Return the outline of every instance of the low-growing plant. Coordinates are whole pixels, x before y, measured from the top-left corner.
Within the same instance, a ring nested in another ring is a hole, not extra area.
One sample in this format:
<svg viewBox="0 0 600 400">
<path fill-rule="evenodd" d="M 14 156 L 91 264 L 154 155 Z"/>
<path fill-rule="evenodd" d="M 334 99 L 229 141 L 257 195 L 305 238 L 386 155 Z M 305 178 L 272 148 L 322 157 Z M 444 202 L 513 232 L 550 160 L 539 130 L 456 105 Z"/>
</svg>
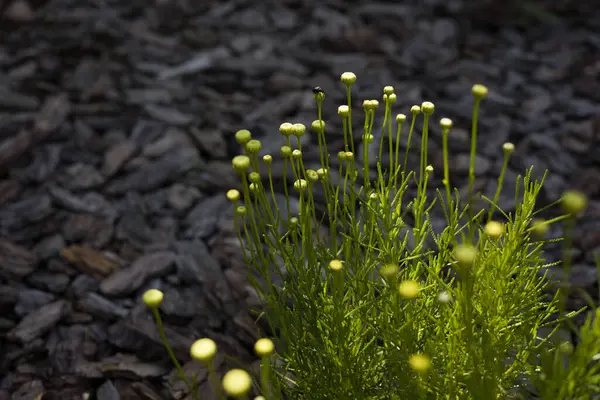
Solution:
<svg viewBox="0 0 600 400">
<path fill-rule="evenodd" d="M 241 186 L 226 193 L 234 208 L 235 224 L 249 269 L 249 277 L 263 304 L 258 313 L 268 324 L 273 339 L 261 339 L 254 348 L 261 359 L 261 373 L 254 386 L 267 399 L 516 399 L 534 395 L 543 399 L 588 399 L 600 392 L 600 316 L 589 318 L 578 332 L 578 343 L 567 342 L 556 333 L 569 326 L 576 312 L 567 312 L 568 284 L 553 294 L 544 257 L 545 235 L 550 224 L 565 223 L 568 246 L 576 218 L 586 209 L 586 197 L 571 190 L 556 202 L 564 209 L 560 216 L 543 221 L 535 204 L 545 179 L 535 180 L 530 169 L 517 179 L 514 210 L 506 213 L 497 206 L 513 144 L 503 144 L 504 160 L 493 198 L 475 192 L 475 161 L 480 103 L 488 95 L 485 85 L 473 85 L 474 101 L 468 186 L 463 194 L 451 184 L 449 144 L 452 120 L 441 118 L 443 169 L 437 173 L 429 163 L 428 144 L 434 106 L 430 101 L 411 107 L 409 116 L 392 112 L 397 96 L 391 86 L 384 87 L 382 102 L 365 99 L 363 129 L 357 136 L 353 125 L 352 86 L 357 78 L 352 72 L 341 75 L 348 101 L 338 109 L 345 143 L 334 158 L 327 146 L 328 130 L 321 116 L 325 93 L 318 87 L 313 90 L 318 118 L 309 126 L 318 141 L 319 163 L 312 168 L 303 158 L 302 136 L 308 133 L 305 124 L 284 122 L 279 128 L 284 138 L 277 167 L 272 154 L 261 154 L 261 143 L 246 130 L 237 131 L 236 139 L 245 151 L 231 162 L 241 181 Z M 201 339 L 191 348 L 192 357 L 206 364 L 217 395 L 247 397 L 252 383 L 247 372 L 235 370 L 224 376 L 222 388 L 211 365 L 216 347 L 210 339 Z M 144 299 L 153 311 L 161 331 L 159 292 L 154 291 Z M 286 206 L 277 201 L 274 168 L 282 169 L 281 182 Z M 198 384 L 184 374 L 172 351 L 168 351 L 195 398 Z M 441 230 L 431 225 L 435 208 L 445 216 L 446 226 Z M 420 166 L 413 171 L 407 165 L 410 152 L 420 151 Z M 375 128 L 376 109 L 384 108 L 381 131 Z M 419 149 L 413 150 L 412 143 L 419 134 L 416 121 L 422 116 Z M 566 251 L 562 265 L 568 273 L 571 262 Z M 291 199 L 298 197 L 298 213 L 294 213 Z"/>
</svg>

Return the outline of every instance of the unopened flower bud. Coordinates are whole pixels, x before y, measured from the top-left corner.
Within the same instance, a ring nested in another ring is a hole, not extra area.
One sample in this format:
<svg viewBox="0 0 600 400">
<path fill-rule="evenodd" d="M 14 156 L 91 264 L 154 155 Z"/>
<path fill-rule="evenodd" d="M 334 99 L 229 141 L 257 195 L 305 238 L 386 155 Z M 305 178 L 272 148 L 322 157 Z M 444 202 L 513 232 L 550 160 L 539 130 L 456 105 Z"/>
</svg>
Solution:
<svg viewBox="0 0 600 400">
<path fill-rule="evenodd" d="M 341 76 L 341 80 L 344 84 L 349 85 L 354 84 L 357 78 L 355 74 L 351 72 L 344 72 Z"/>
<path fill-rule="evenodd" d="M 299 179 L 294 182 L 294 187 L 298 192 L 302 192 L 306 190 L 308 186 L 308 185 L 307 181 L 303 179 Z"/>
<path fill-rule="evenodd" d="M 509 142 L 507 142 L 503 144 L 503 151 L 506 153 L 510 153 L 514 152 L 515 148 L 514 144 Z"/>
<path fill-rule="evenodd" d="M 280 152 L 283 158 L 290 158 L 292 155 L 292 151 L 291 147 L 287 146 L 282 146 Z"/>
<path fill-rule="evenodd" d="M 343 265 L 342 261 L 341 261 L 337 259 L 333 259 L 335 260 L 331 260 L 329 264 L 329 268 L 334 272 L 338 272 L 342 269 Z"/>
<path fill-rule="evenodd" d="M 319 180 L 319 176 L 316 170 L 308 169 L 306 172 L 306 176 L 308 181 L 311 182 L 315 182 Z"/>
<path fill-rule="evenodd" d="M 153 309 L 157 309 L 162 303 L 164 296 L 163 292 L 157 289 L 149 289 L 144 293 L 143 297 L 143 301 L 145 305 L 149 308 Z"/>
<path fill-rule="evenodd" d="M 488 89 L 486 86 L 479 84 L 475 84 L 472 88 L 472 95 L 477 99 L 482 99 L 488 96 Z"/>
<path fill-rule="evenodd" d="M 288 136 L 289 136 L 293 133 L 294 127 L 293 129 L 293 124 L 289 122 L 285 122 L 281 124 L 279 129 L 282 134 L 287 137 Z"/>
<path fill-rule="evenodd" d="M 423 102 L 421 106 L 421 111 L 427 116 L 431 115 L 434 111 L 435 107 L 433 103 L 426 101 L 427 102 Z"/>
<path fill-rule="evenodd" d="M 235 189 L 230 189 L 226 194 L 227 199 L 233 202 L 235 202 L 239 201 L 240 197 L 240 193 L 239 191 Z"/>
<path fill-rule="evenodd" d="M 325 121 L 321 120 L 314 120 L 311 124 L 311 128 L 314 132 L 319 133 L 323 133 L 325 129 Z"/>
<path fill-rule="evenodd" d="M 349 107 L 346 105 L 342 105 L 338 107 L 338 115 L 342 116 L 343 117 L 347 117 L 349 114 Z"/>
<path fill-rule="evenodd" d="M 247 171 L 250 166 L 250 158 L 244 155 L 237 155 L 239 156 L 235 156 L 232 160 L 232 165 L 234 170 L 239 173 L 243 173 Z"/>
<path fill-rule="evenodd" d="M 297 123 L 293 124 L 293 135 L 297 137 L 300 137 L 304 135 L 306 131 L 306 127 L 304 124 L 300 123 Z"/>
<path fill-rule="evenodd" d="M 444 129 L 448 129 L 452 127 L 453 123 L 451 119 L 447 118 L 442 118 L 440 121 L 440 126 Z"/>
<path fill-rule="evenodd" d="M 249 130 L 243 129 L 242 130 L 238 130 L 235 135 L 236 140 L 240 145 L 244 145 L 249 141 L 251 140 L 251 133 Z"/>
<path fill-rule="evenodd" d="M 568 214 L 573 215 L 577 214 L 583 211 L 587 206 L 588 200 L 587 196 L 582 193 L 578 191 L 573 190 L 569 190 L 564 193 L 561 200 L 561 205 L 564 212 Z"/>
</svg>

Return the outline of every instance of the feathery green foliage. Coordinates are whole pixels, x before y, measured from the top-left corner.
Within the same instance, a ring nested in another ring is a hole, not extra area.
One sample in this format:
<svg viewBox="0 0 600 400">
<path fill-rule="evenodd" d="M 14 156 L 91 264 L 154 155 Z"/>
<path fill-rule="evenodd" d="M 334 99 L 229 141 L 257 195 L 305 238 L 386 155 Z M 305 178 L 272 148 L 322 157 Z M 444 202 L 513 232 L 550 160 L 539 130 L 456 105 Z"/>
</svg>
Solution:
<svg viewBox="0 0 600 400">
<path fill-rule="evenodd" d="M 523 398 L 527 386 L 543 399 L 584 399 L 600 392 L 597 358 L 600 351 L 600 322 L 589 320 L 580 332 L 582 342 L 574 349 L 552 335 L 571 320 L 565 306 L 567 293 L 559 290 L 553 298 L 548 296 L 550 281 L 546 278 L 543 254 L 545 227 L 564 220 L 570 228 L 587 203 L 577 192 L 567 192 L 562 200 L 564 215 L 546 222 L 537 217 L 536 201 L 544 182 L 532 179 L 532 168 L 517 180 L 514 211 L 507 213 L 496 206 L 504 184 L 504 174 L 514 145 L 504 144 L 504 161 L 493 200 L 474 192 L 475 162 L 479 108 L 488 91 L 484 85 L 473 85 L 474 100 L 468 192 L 464 200 L 451 182 L 448 143 L 451 139 L 452 120 L 442 117 L 443 170 L 437 173 L 429 163 L 428 142 L 435 107 L 429 101 L 411 108 L 409 117 L 392 112 L 397 96 L 390 85 L 384 88 L 382 101 L 364 100 L 363 127 L 359 136 L 353 130 L 352 88 L 357 76 L 345 72 L 341 78 L 348 101 L 337 110 L 343 126 L 344 148 L 327 148 L 327 127 L 321 116 L 325 94 L 319 87 L 314 90 L 317 118 L 309 127 L 318 142 L 319 166 L 305 165 L 301 137 L 308 133 L 305 124 L 284 122 L 281 126 L 282 144 L 280 155 L 260 154 L 262 144 L 246 130 L 238 131 L 235 137 L 245 151 L 231 162 L 240 179 L 241 186 L 226 193 L 235 210 L 235 223 L 254 286 L 265 308 L 256 311 L 270 324 L 276 351 L 256 352 L 263 359 L 259 389 L 267 399 L 496 399 Z M 281 160 L 286 208 L 276 200 L 277 184 L 272 174 L 276 158 Z M 433 228 L 430 216 L 437 210 L 445 215 L 446 225 L 442 231 Z M 419 150 L 421 163 L 415 172 L 407 167 L 408 154 Z M 383 125 L 375 127 L 375 113 L 383 107 Z M 420 147 L 411 147 L 420 127 Z M 293 213 L 292 198 L 298 198 L 298 213 Z M 552 331 L 546 338 L 539 335 L 541 328 Z M 158 318 L 157 305 L 150 304 Z"/>
</svg>

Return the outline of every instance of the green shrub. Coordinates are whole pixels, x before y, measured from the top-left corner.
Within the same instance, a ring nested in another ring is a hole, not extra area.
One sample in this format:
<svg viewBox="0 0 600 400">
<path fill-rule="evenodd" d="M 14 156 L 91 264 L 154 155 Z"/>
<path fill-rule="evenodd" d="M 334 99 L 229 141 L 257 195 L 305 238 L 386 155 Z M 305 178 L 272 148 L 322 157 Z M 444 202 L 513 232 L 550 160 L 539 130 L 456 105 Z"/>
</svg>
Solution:
<svg viewBox="0 0 600 400">
<path fill-rule="evenodd" d="M 310 169 L 304 163 L 301 137 L 307 133 L 304 124 L 283 122 L 281 155 L 286 208 L 277 203 L 273 155 L 260 155 L 261 145 L 246 129 L 235 134 L 245 153 L 233 158 L 233 167 L 240 177 L 242 189 L 227 192 L 235 211 L 235 223 L 250 270 L 250 278 L 265 308 L 257 310 L 270 326 L 276 350 L 257 344 L 257 354 L 262 357 L 262 371 L 256 387 L 268 399 L 514 399 L 533 392 L 544 399 L 587 399 L 599 392 L 600 318 L 589 319 L 579 333 L 581 339 L 575 348 L 556 333 L 571 325 L 572 313 L 566 313 L 566 290 L 559 290 L 552 298 L 543 255 L 547 226 L 564 221 L 570 229 L 587 204 L 584 195 L 569 191 L 560 201 L 564 214 L 547 222 L 539 218 L 535 203 L 544 181 L 532 180 L 532 168 L 517 180 L 514 212 L 507 213 L 496 207 L 513 144 L 504 144 L 504 161 L 493 200 L 474 192 L 478 112 L 488 88 L 475 84 L 468 194 L 464 202 L 450 181 L 448 142 L 453 121 L 442 117 L 443 169 L 438 176 L 429 163 L 427 144 L 434 106 L 430 101 L 411 108 L 409 117 L 391 112 L 396 99 L 393 87 L 384 87 L 383 101 L 365 100 L 362 140 L 355 143 L 351 89 L 356 77 L 348 72 L 340 77 L 346 88 L 348 102 L 337 109 L 343 125 L 344 145 L 334 158 L 327 147 L 327 127 L 322 118 L 323 90 L 314 89 L 318 118 L 309 126 L 318 141 L 320 166 Z M 446 216 L 446 227 L 438 233 L 433 229 L 430 217 L 436 207 Z M 410 147 L 419 117 L 423 117 L 419 151 Z M 384 118 L 380 137 L 375 141 L 375 111 L 384 108 Z M 420 166 L 415 172 L 407 167 L 408 153 L 420 151 Z M 210 367 L 211 358 L 192 350 L 192 355 Z M 149 302 L 161 328 L 159 302 Z M 292 215 L 291 198 L 299 199 L 299 213 Z M 235 395 L 248 396 L 249 385 L 243 386 Z M 401 152 L 401 135 L 407 135 L 406 148 Z M 378 153 L 373 169 L 368 159 Z M 571 261 L 565 258 L 564 267 L 568 270 Z M 218 379 L 211 369 L 211 379 Z"/>
</svg>

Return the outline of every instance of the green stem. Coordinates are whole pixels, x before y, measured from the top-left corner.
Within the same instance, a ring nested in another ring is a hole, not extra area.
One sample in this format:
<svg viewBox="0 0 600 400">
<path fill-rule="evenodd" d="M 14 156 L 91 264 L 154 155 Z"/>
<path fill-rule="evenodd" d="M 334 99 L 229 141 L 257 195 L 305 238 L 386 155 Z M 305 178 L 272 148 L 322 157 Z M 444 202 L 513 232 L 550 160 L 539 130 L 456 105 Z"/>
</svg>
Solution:
<svg viewBox="0 0 600 400">
<path fill-rule="evenodd" d="M 198 395 L 193 384 L 189 380 L 186 376 L 181 365 L 175 355 L 169 343 L 168 339 L 164 330 L 162 319 L 159 312 L 158 308 L 153 308 L 152 311 L 156 321 L 160 337 L 172 361 L 176 368 L 178 374 L 180 378 L 185 384 L 192 396 L 195 400 L 199 400 Z"/>
</svg>

